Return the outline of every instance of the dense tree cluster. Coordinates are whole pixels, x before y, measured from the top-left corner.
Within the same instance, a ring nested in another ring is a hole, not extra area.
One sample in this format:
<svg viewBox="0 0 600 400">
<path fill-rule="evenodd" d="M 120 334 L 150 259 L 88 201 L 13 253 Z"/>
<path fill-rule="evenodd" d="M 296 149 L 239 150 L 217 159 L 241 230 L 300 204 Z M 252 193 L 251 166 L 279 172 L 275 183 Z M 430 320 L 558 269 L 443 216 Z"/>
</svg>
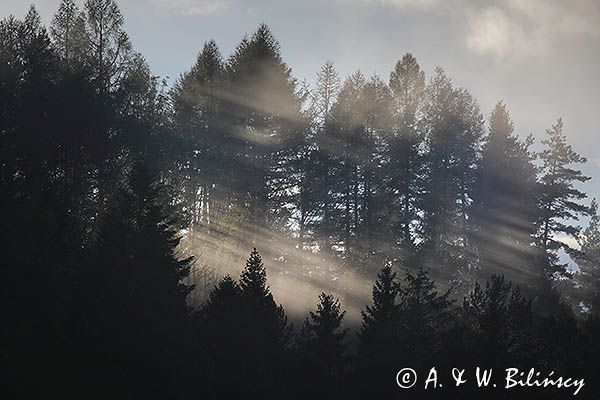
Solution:
<svg viewBox="0 0 600 400">
<path fill-rule="evenodd" d="M 125 22 L 115 0 L 86 0 L 80 10 L 74 0 L 63 0 L 48 30 L 32 6 L 23 20 L 11 16 L 0 21 L 0 247 L 2 255 L 2 360 L 10 368 L 3 377 L 13 397 L 60 395 L 106 398 L 226 398 L 244 393 L 273 397 L 308 395 L 360 397 L 366 393 L 396 394 L 395 374 L 404 364 L 419 368 L 460 365 L 540 367 L 598 380 L 600 223 L 596 203 L 588 207 L 580 184 L 590 179 L 575 168 L 585 160 L 567 144 L 561 119 L 548 130 L 540 153 L 532 152 L 533 139 L 517 136 L 506 105 L 499 101 L 486 122 L 474 98 L 465 89 L 457 88 L 440 67 L 429 80 L 412 54 L 403 55 L 386 81 L 357 72 L 342 81 L 330 61 L 320 69 L 313 89 L 295 80 L 266 24 L 244 39 L 230 56 L 224 59 L 214 41 L 206 42 L 194 65 L 169 89 L 150 70 L 142 55 L 135 52 L 123 26 Z M 285 260 L 284 237 L 308 258 L 300 269 L 330 257 L 347 270 L 374 281 L 373 302 L 364 309 L 358 335 L 348 330 L 342 305 L 336 295 L 323 293 L 303 324 L 295 329 L 269 289 L 265 264 L 254 248 L 238 279 L 225 275 L 199 304 L 191 300 L 193 259 L 182 250 L 181 237 L 205 242 L 218 257 L 227 260 L 232 249 L 264 247 Z M 582 269 L 573 277 L 558 255 L 565 250 Z M 574 220 L 591 215 L 591 224 L 581 233 Z M 570 248 L 560 236 L 576 237 L 581 248 Z M 558 286 L 569 286 L 561 300 Z M 585 318 L 574 319 L 573 307 Z"/>
</svg>

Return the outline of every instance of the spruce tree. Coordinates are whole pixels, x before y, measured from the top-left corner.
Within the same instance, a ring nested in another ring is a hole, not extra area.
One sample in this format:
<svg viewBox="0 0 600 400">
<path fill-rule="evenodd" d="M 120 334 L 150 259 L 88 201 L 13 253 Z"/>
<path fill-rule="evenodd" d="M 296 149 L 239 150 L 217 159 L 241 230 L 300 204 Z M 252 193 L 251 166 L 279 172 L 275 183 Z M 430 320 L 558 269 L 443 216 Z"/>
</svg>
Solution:
<svg viewBox="0 0 600 400">
<path fill-rule="evenodd" d="M 443 337 L 448 327 L 452 313 L 451 309 L 450 290 L 440 295 L 436 290 L 434 281 L 430 279 L 426 270 L 420 267 L 415 275 L 407 271 L 405 279 L 405 285 L 400 290 L 400 297 L 397 308 L 396 317 L 396 326 L 398 330 L 398 343 L 402 358 L 410 365 L 414 365 L 419 368 L 430 365 L 443 349 Z"/>
<path fill-rule="evenodd" d="M 247 218 L 250 223 L 247 229 L 254 229 L 265 226 L 270 209 L 280 210 L 281 204 L 274 198 L 276 204 L 271 204 L 270 189 L 273 183 L 275 192 L 279 187 L 271 180 L 271 173 L 279 166 L 287 152 L 290 140 L 294 139 L 298 132 L 298 125 L 302 120 L 300 114 L 302 98 L 297 91 L 297 83 L 291 74 L 291 69 L 282 59 L 280 46 L 267 25 L 261 24 L 251 37 L 242 41 L 228 60 L 225 69 L 228 85 L 224 107 L 227 111 L 228 129 L 238 131 L 233 149 L 236 171 L 235 180 L 239 194 L 235 200 L 247 213 Z"/>
<path fill-rule="evenodd" d="M 387 178 L 394 196 L 390 204 L 394 210 L 400 210 L 398 218 L 394 220 L 395 235 L 403 244 L 402 248 L 411 250 L 415 240 L 413 231 L 415 222 L 419 220 L 419 202 L 423 181 L 423 160 L 420 149 L 423 138 L 420 122 L 422 118 L 425 95 L 425 75 L 414 57 L 407 53 L 397 63 L 390 75 L 389 84 L 393 101 L 393 126 L 392 133 L 387 137 L 388 165 Z"/>
<path fill-rule="evenodd" d="M 441 266 L 449 280 L 460 287 L 464 287 L 474 264 L 474 260 L 469 241 L 470 230 L 469 215 L 483 130 L 483 120 L 478 105 L 470 94 L 464 89 L 455 88 L 442 69 L 438 67 L 436 74 L 427 87 L 426 94 L 424 126 L 425 131 L 424 178 L 421 202 L 423 219 L 420 228 L 423 244 L 420 248 L 420 253 L 425 262 Z"/>
<path fill-rule="evenodd" d="M 479 361 L 489 368 L 503 368 L 508 362 L 533 362 L 538 349 L 533 337 L 531 302 L 521 295 L 519 288 L 513 288 L 512 283 L 508 281 L 501 275 L 492 275 L 484 289 L 477 282 L 473 291 L 464 299 L 463 310 L 466 319 L 477 336 L 477 341 L 473 344 L 477 349 Z"/>
<path fill-rule="evenodd" d="M 396 343 L 394 322 L 395 323 L 396 302 L 400 289 L 398 282 L 396 282 L 396 273 L 392 272 L 392 268 L 389 264 L 381 270 L 373 287 L 372 296 L 373 303 L 371 306 L 367 305 L 365 311 L 361 312 L 362 318 L 361 329 L 359 333 L 360 345 L 360 351 L 363 357 L 375 361 L 381 361 L 380 358 L 392 353 Z"/>
<path fill-rule="evenodd" d="M 164 214 L 159 200 L 160 188 L 154 176 L 142 162 L 137 162 L 130 174 L 127 187 L 123 188 L 101 225 L 84 285 L 85 305 L 89 314 L 85 330 L 90 347 L 90 364 L 97 369 L 99 379 L 114 379 L 114 385 L 131 385 L 141 391 L 142 376 L 153 377 L 155 385 L 165 388 L 173 384 L 170 368 L 183 366 L 185 349 L 189 339 L 187 321 L 189 309 L 185 299 L 192 288 L 181 282 L 189 273 L 191 258 L 178 259 L 176 248 L 180 240 L 172 226 L 173 220 Z M 152 390 L 152 384 L 146 388 Z"/>
<path fill-rule="evenodd" d="M 331 295 L 320 293 L 319 300 L 316 311 L 310 311 L 308 316 L 305 320 L 301 334 L 301 339 L 303 343 L 303 348 L 308 354 L 315 364 L 316 368 L 327 376 L 333 378 L 339 377 L 343 370 L 344 354 L 346 347 L 344 340 L 348 330 L 340 329 L 346 312 L 341 310 L 340 302 Z"/>
<path fill-rule="evenodd" d="M 491 114 L 489 121 L 489 132 L 484 145 L 482 157 L 477 174 L 477 182 L 473 195 L 473 205 L 471 215 L 474 243 L 478 248 L 480 275 L 503 274 L 514 280 L 531 284 L 532 277 L 535 273 L 534 264 L 535 249 L 531 246 L 536 229 L 537 213 L 537 170 L 533 162 L 534 156 L 529 149 L 532 143 L 531 135 L 522 141 L 514 132 L 514 127 L 505 104 L 498 102 Z"/>
<path fill-rule="evenodd" d="M 225 395 L 233 387 L 240 387 L 244 382 L 241 377 L 248 361 L 241 358 L 248 343 L 244 339 L 242 332 L 248 328 L 243 324 L 247 321 L 243 318 L 243 305 L 240 287 L 236 281 L 227 274 L 210 293 L 206 302 L 202 307 L 199 313 L 197 329 L 199 342 L 198 346 L 205 349 L 209 362 L 208 366 L 215 392 Z"/>
<path fill-rule="evenodd" d="M 258 252 L 254 247 L 240 276 L 239 283 L 243 305 L 242 314 L 247 327 L 243 333 L 247 342 L 253 345 L 247 348 L 248 356 L 251 360 L 260 356 L 264 360 L 256 367 L 260 369 L 273 367 L 272 363 L 279 359 L 285 351 L 290 341 L 290 331 L 287 325 L 287 318 L 282 306 L 276 304 L 267 282 L 266 269 Z"/>
</svg>

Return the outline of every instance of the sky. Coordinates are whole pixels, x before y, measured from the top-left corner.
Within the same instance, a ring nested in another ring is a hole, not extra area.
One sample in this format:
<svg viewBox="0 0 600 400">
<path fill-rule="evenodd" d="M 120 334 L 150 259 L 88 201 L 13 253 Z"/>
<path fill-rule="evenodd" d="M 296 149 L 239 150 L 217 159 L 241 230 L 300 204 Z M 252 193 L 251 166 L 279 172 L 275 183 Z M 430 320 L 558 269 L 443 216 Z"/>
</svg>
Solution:
<svg viewBox="0 0 600 400">
<path fill-rule="evenodd" d="M 465 87 L 476 97 L 486 118 L 498 100 L 503 100 L 510 110 L 517 132 L 524 136 L 532 132 L 539 140 L 559 116 L 563 118 L 564 130 L 572 147 L 590 160 L 582 170 L 594 178 L 584 186 L 591 197 L 600 197 L 600 134 L 597 120 L 600 99 L 600 0 L 498 0 L 494 1 L 438 0 L 171 0 L 123 0 L 118 3 L 125 17 L 125 27 L 136 49 L 145 56 L 154 73 L 172 82 L 191 66 L 205 41 L 215 38 L 224 56 L 228 56 L 245 34 L 251 34 L 261 22 L 268 23 L 281 45 L 283 56 L 296 78 L 312 83 L 319 68 L 329 59 L 344 77 L 359 69 L 367 75 L 377 74 L 386 80 L 395 63 L 406 52 L 412 53 L 429 76 L 440 65 L 458 86 Z M 60 0 L 1 0 L 0 15 L 24 16 L 30 3 L 35 4 L 45 23 L 49 23 Z"/>
</svg>

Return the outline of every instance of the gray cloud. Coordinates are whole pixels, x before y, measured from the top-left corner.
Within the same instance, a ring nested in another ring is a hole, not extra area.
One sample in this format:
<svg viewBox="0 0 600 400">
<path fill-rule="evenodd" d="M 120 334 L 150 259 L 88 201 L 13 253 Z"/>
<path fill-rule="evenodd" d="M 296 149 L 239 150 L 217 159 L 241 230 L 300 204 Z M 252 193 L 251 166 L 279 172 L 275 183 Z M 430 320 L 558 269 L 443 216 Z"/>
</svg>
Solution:
<svg viewBox="0 0 600 400">
<path fill-rule="evenodd" d="M 598 39 L 600 35 L 600 3 L 596 0 L 500 0 L 496 1 L 436 0 L 337 0 L 347 4 L 353 3 L 357 4 L 385 6 L 404 12 L 419 11 L 445 16 L 463 25 L 463 43 L 469 51 L 476 55 L 491 56 L 500 61 L 522 61 L 535 57 L 543 57 L 549 55 L 556 48 L 559 41 L 576 38 L 583 39 Z"/>
<path fill-rule="evenodd" d="M 194 16 L 205 16 L 225 11 L 230 7 L 231 3 L 229 0 L 149 0 L 153 5 L 161 9 L 166 9 L 183 15 Z"/>
<path fill-rule="evenodd" d="M 560 40 L 570 40 L 574 38 L 589 39 L 597 39 L 600 35 L 600 3 L 590 0 L 577 0 L 568 2 L 560 0 L 530 0 L 526 1 L 506 0 L 479 8 L 473 7 L 465 8 L 467 22 L 466 41 L 467 48 L 477 54 L 490 55 L 500 60 L 524 60 L 533 57 L 544 57 L 551 54 Z"/>
</svg>

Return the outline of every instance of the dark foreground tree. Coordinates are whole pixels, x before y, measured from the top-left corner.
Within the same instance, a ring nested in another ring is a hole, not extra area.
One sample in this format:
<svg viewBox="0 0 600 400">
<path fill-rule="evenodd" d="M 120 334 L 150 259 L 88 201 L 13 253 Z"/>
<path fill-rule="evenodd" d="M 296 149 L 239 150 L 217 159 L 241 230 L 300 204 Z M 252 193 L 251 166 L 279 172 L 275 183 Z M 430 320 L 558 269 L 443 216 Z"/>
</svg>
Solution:
<svg viewBox="0 0 600 400">
<path fill-rule="evenodd" d="M 332 397 L 340 394 L 344 390 L 343 381 L 348 360 L 346 353 L 347 345 L 344 341 L 348 330 L 341 327 L 346 312 L 341 310 L 341 306 L 339 300 L 328 294 L 322 293 L 319 296 L 319 302 L 315 311 L 310 311 L 306 318 L 298 338 L 299 377 L 305 377 L 298 379 L 298 385 L 304 385 L 304 380 L 308 379 L 310 382 L 309 386 L 301 387 L 300 393 L 305 397 L 320 396 Z"/>
<path fill-rule="evenodd" d="M 99 389 L 108 388 L 131 391 L 132 395 L 172 390 L 184 371 L 185 353 L 189 340 L 187 295 L 192 288 L 181 282 L 189 273 L 191 258 L 179 259 L 175 252 L 180 239 L 172 227 L 173 220 L 164 214 L 160 202 L 160 188 L 154 176 L 144 164 L 136 162 L 130 175 L 127 186 L 121 190 L 111 210 L 102 223 L 91 257 L 91 263 L 84 276 L 82 314 L 84 335 L 85 357 L 90 369 L 86 372 Z"/>
<path fill-rule="evenodd" d="M 301 339 L 302 345 L 314 362 L 316 368 L 325 373 L 327 377 L 334 379 L 340 376 L 343 371 L 344 354 L 346 346 L 344 341 L 347 331 L 341 328 L 342 323 L 346 312 L 341 310 L 340 302 L 331 295 L 320 293 L 319 300 L 316 311 L 310 311 L 308 316 L 305 321 L 301 334 Z"/>
<path fill-rule="evenodd" d="M 421 267 L 415 275 L 407 271 L 405 280 L 406 284 L 400 290 L 400 298 L 395 317 L 398 331 L 398 344 L 403 359 L 407 365 L 414 365 L 418 368 L 430 366 L 432 362 L 443 350 L 443 337 L 452 318 L 451 308 L 450 291 L 439 294 L 436 289 L 434 281 L 430 279 L 426 270 Z"/>
<path fill-rule="evenodd" d="M 487 368 L 496 368 L 506 365 L 511 362 L 525 367 L 528 362 L 534 362 L 534 356 L 538 350 L 538 344 L 534 340 L 531 302 L 522 297 L 518 288 L 512 288 L 512 284 L 506 281 L 503 276 L 492 275 L 491 280 L 486 283 L 485 290 L 477 283 L 474 289 L 464 301 L 463 308 L 466 323 L 475 335 L 472 346 L 477 349 L 477 361 Z"/>
<path fill-rule="evenodd" d="M 397 305 L 396 300 L 400 292 L 400 288 L 399 284 L 396 280 L 396 273 L 392 272 L 392 268 L 388 265 L 381 270 L 373 287 L 372 295 L 373 305 L 366 305 L 366 310 L 361 313 L 362 317 L 361 329 L 359 333 L 360 345 L 360 352 L 363 362 L 369 363 L 386 364 L 386 360 L 391 362 L 395 358 L 394 353 L 397 344 L 396 331 L 394 324 L 394 316 L 397 310 Z"/>
</svg>

